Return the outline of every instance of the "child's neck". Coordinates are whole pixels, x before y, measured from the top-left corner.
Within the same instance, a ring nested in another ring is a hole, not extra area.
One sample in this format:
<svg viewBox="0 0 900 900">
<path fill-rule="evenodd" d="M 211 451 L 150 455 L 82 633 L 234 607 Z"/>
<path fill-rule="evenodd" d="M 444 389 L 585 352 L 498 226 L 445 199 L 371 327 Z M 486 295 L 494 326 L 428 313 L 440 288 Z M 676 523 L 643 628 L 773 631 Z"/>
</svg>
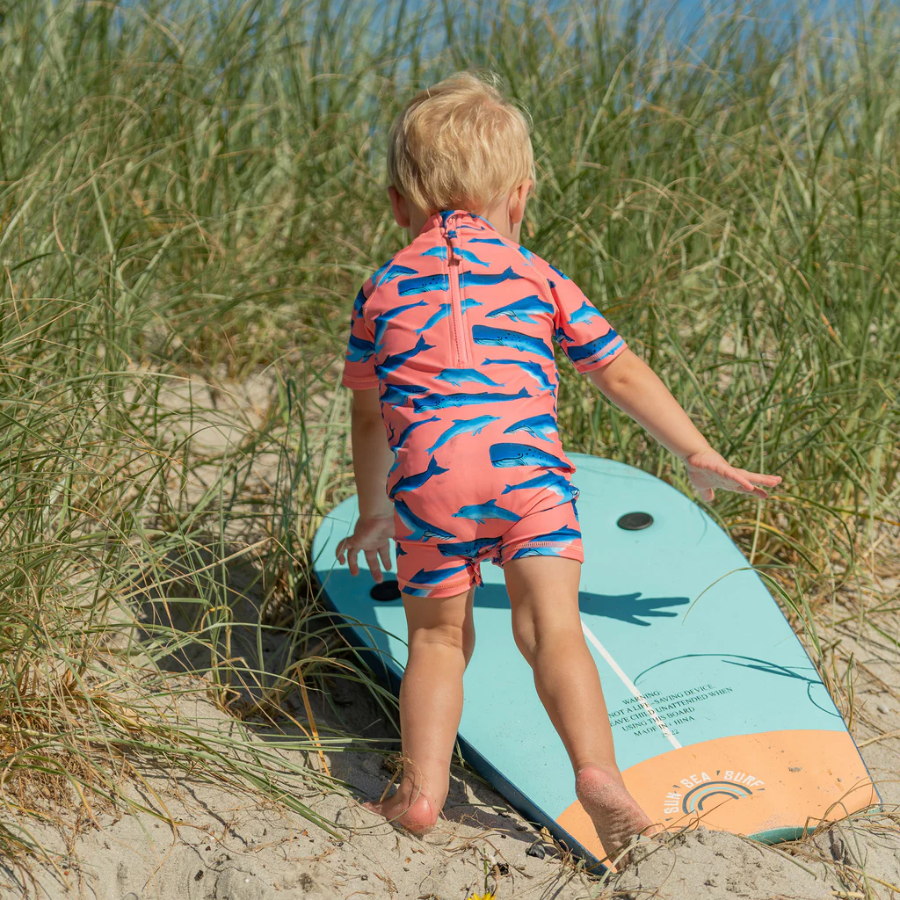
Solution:
<svg viewBox="0 0 900 900">
<path fill-rule="evenodd" d="M 510 213 L 510 206 L 508 202 L 504 202 L 495 206 L 480 215 L 490 222 L 501 236 L 518 243 L 520 242 L 520 237 L 521 219 L 515 222 L 512 221 Z"/>
<path fill-rule="evenodd" d="M 511 220 L 509 204 L 502 201 L 487 210 L 477 214 L 489 222 L 501 236 L 518 243 L 520 242 L 521 219 L 513 224 Z M 411 240 L 415 239 L 420 233 L 431 215 L 417 210 L 410 217 L 409 235 Z"/>
</svg>

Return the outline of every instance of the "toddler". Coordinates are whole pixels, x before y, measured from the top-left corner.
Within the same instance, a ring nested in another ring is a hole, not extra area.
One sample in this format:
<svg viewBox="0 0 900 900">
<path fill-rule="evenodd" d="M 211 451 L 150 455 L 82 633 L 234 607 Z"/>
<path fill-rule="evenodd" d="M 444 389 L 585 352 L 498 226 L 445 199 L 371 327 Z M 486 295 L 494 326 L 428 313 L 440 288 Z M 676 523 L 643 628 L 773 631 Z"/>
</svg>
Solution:
<svg viewBox="0 0 900 900">
<path fill-rule="evenodd" d="M 556 422 L 558 377 L 552 343 L 554 337 L 574 367 L 682 461 L 702 499 L 712 501 L 716 488 L 764 497 L 782 479 L 735 468 L 711 448 L 658 377 L 645 365 L 572 281 L 519 243 L 520 227 L 535 176 L 529 129 L 523 114 L 490 84 L 462 72 L 415 96 L 391 126 L 388 151 L 389 195 L 396 224 L 409 231 L 410 243 L 365 282 L 354 303 L 342 383 L 353 390 L 351 432 L 360 514 L 353 535 L 341 541 L 336 555 L 356 575 L 361 550 L 377 583 L 390 566 L 389 539 L 395 538 L 398 579 L 408 625 L 408 661 L 399 691 L 404 773 L 395 794 L 370 808 L 416 833 L 434 826 L 448 793 L 450 764 L 463 703 L 463 673 L 474 649 L 473 598 L 484 559 L 503 567 L 516 643 L 533 670 L 536 690 L 565 746 L 575 774 L 576 793 L 608 854 L 614 855 L 635 835 L 655 828 L 626 789 L 615 759 L 613 740 L 597 670 L 580 627 L 578 595 L 582 549 L 572 465 L 561 444 Z"/>
</svg>

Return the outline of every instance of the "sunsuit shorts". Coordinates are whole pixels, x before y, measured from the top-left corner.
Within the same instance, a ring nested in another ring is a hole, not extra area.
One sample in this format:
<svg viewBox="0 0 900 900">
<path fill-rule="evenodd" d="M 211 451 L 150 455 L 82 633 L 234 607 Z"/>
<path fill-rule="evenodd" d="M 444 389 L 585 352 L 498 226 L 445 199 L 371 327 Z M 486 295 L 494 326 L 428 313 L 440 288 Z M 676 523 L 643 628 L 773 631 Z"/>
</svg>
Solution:
<svg viewBox="0 0 900 900">
<path fill-rule="evenodd" d="M 433 539 L 408 541 L 401 538 L 396 543 L 398 583 L 401 590 L 408 595 L 432 598 L 450 597 L 466 592 L 474 585 L 482 586 L 480 565 L 485 559 L 501 567 L 508 561 L 528 556 L 552 556 L 584 561 L 582 541 L 575 500 L 573 499 L 559 505 L 529 513 L 513 523 L 500 534 L 474 542 L 482 546 L 471 556 L 452 553 L 453 546 Z M 398 531 L 403 530 L 403 524 L 395 514 Z"/>
</svg>

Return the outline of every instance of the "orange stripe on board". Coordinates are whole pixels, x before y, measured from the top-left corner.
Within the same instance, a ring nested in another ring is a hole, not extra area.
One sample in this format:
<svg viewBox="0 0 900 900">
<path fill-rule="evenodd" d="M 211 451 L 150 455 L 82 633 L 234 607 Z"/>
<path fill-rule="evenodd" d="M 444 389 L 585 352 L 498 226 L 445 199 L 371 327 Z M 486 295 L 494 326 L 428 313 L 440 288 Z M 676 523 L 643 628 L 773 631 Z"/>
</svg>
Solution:
<svg viewBox="0 0 900 900">
<path fill-rule="evenodd" d="M 701 824 L 710 829 L 755 836 L 782 828 L 813 828 L 823 820 L 834 821 L 879 802 L 870 777 L 850 735 L 842 731 L 797 730 L 728 737 L 695 744 L 654 757 L 623 771 L 626 786 L 651 819 L 668 831 Z M 555 821 L 600 860 L 606 855 L 587 814 L 576 799 Z"/>
</svg>

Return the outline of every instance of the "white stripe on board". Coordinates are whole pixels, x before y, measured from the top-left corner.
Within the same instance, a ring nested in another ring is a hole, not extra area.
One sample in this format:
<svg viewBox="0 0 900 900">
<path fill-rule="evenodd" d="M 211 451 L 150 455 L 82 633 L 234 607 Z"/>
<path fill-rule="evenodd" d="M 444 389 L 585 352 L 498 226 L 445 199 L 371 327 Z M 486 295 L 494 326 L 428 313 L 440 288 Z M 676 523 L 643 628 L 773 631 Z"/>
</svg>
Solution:
<svg viewBox="0 0 900 900">
<path fill-rule="evenodd" d="M 581 618 L 582 629 L 586 637 L 602 656 L 636 699 L 675 749 L 679 749 L 683 746 L 673 735 L 662 719 L 597 638 Z"/>
</svg>

